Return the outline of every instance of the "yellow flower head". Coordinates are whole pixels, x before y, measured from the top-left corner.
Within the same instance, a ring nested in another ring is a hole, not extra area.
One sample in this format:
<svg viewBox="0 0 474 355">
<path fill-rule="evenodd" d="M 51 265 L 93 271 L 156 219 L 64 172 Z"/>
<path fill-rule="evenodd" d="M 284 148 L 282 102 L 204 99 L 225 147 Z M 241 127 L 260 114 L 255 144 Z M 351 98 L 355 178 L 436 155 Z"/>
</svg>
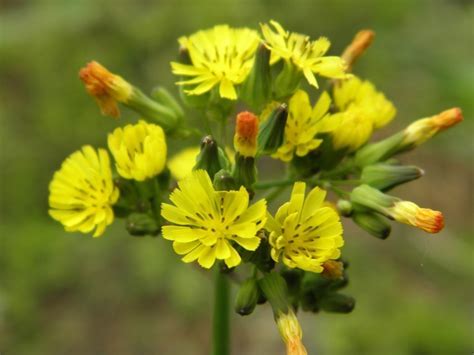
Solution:
<svg viewBox="0 0 474 355">
<path fill-rule="evenodd" d="M 234 149 L 241 155 L 247 157 L 255 157 L 257 150 L 257 138 L 259 126 L 259 120 L 253 113 L 246 111 L 241 112 L 237 115 L 236 122 L 234 140 Z"/>
<path fill-rule="evenodd" d="M 134 125 L 128 125 L 123 128 L 116 128 L 113 133 L 108 135 L 108 146 L 115 160 L 118 173 L 125 178 L 140 181 L 153 177 L 161 173 L 165 167 L 167 148 L 164 132 L 160 126 L 142 121 Z"/>
<path fill-rule="evenodd" d="M 101 110 L 102 114 L 114 117 L 120 117 L 120 112 L 117 103 L 118 102 L 126 103 L 132 94 L 133 88 L 130 84 L 121 77 L 110 72 L 104 67 L 96 61 L 92 61 L 79 71 L 79 76 L 85 85 L 85 86 L 88 93 L 95 98 Z"/>
<path fill-rule="evenodd" d="M 394 203 L 394 206 L 387 209 L 388 214 L 398 222 L 407 224 L 421 229 L 429 233 L 439 233 L 444 227 L 444 218 L 441 212 L 425 208 L 421 208 L 413 202 L 405 201 L 399 201 Z"/>
<path fill-rule="evenodd" d="M 285 138 L 284 143 L 273 156 L 287 162 L 292 160 L 294 155 L 301 156 L 305 156 L 312 150 L 316 149 L 323 141 L 314 137 L 316 134 L 322 131 L 322 122 L 328 120 L 327 113 L 331 103 L 331 99 L 327 93 L 323 92 L 315 106 L 311 107 L 308 94 L 302 90 L 298 90 L 291 98 L 289 102 L 289 112 L 285 130 Z"/>
<path fill-rule="evenodd" d="M 281 257 L 284 264 L 291 268 L 299 268 L 307 271 L 319 273 L 323 271 L 323 263 L 328 260 L 339 258 L 340 254 L 339 248 L 343 246 L 344 242 L 342 235 L 343 231 L 339 216 L 333 208 L 322 206 L 327 192 L 317 187 L 311 190 L 305 200 L 305 182 L 296 182 L 293 188 L 290 201 L 282 205 L 276 213 L 275 218 L 269 217 L 265 227 L 270 233 L 269 241 L 272 248 L 271 253 L 272 258 L 277 262 Z"/>
<path fill-rule="evenodd" d="M 50 216 L 64 225 L 66 231 L 71 232 L 78 231 L 84 233 L 89 233 L 95 228 L 94 238 L 102 235 L 106 227 L 112 223 L 114 216 L 112 206 L 117 200 L 119 196 L 119 191 L 113 183 L 109 157 L 107 151 L 103 149 L 95 150 L 90 146 L 85 146 L 80 150 L 70 155 L 62 164 L 61 168 L 56 172 L 49 186 L 50 195 L 49 196 Z"/>
<path fill-rule="evenodd" d="M 374 130 L 382 127 L 389 123 L 395 115 L 396 110 L 392 103 L 381 93 L 377 91 L 373 84 L 367 81 L 363 81 L 355 76 L 352 78 L 338 82 L 334 87 L 333 95 L 335 104 L 339 112 L 332 116 L 336 128 L 330 133 L 333 137 L 333 144 L 336 149 L 348 148 L 352 151 L 357 149 L 368 141 Z"/>
<path fill-rule="evenodd" d="M 451 108 L 453 109 L 446 110 L 437 115 L 427 118 L 417 120 L 408 126 L 404 131 L 404 136 L 403 145 L 413 145 L 417 146 L 425 142 L 439 132 L 451 127 L 457 124 L 463 120 L 462 110 L 458 108 Z"/>
<path fill-rule="evenodd" d="M 329 78 L 341 79 L 346 77 L 345 70 L 346 66 L 343 60 L 337 56 L 324 56 L 330 47 L 330 43 L 328 39 L 323 36 L 313 42 L 308 36 L 297 33 L 290 33 L 283 28 L 278 22 L 272 20 L 269 24 L 261 24 L 262 33 L 265 41 L 265 45 L 271 50 L 271 65 L 282 59 L 292 64 L 302 72 L 310 85 L 319 88 L 314 73 Z"/>
<path fill-rule="evenodd" d="M 189 147 L 191 148 L 186 148 L 179 152 L 169 159 L 168 163 L 168 167 L 172 175 L 175 180 L 180 180 L 184 178 L 189 175 L 192 171 L 196 163 L 196 159 L 200 152 L 200 147 Z"/>
<path fill-rule="evenodd" d="M 219 84 L 219 93 L 221 97 L 233 100 L 237 99 L 237 94 L 234 86 L 242 83 L 248 75 L 253 65 L 255 52 L 259 42 L 259 37 L 257 32 L 247 28 L 231 28 L 227 25 L 219 25 L 207 30 L 199 31 L 188 37 L 181 37 L 179 41 L 180 45 L 188 50 L 191 61 L 189 65 L 176 62 L 171 63 L 173 74 L 184 76 L 191 78 L 177 83 L 179 85 L 194 86 L 185 92 L 191 95 L 200 95 L 209 91 L 215 86 Z"/>
<path fill-rule="evenodd" d="M 307 355 L 307 352 L 302 342 L 302 330 L 297 318 L 294 312 L 290 309 L 288 313 L 280 312 L 276 320 L 278 329 L 282 338 L 286 345 L 287 355 Z"/>
<path fill-rule="evenodd" d="M 241 263 L 241 258 L 233 246 L 232 241 L 249 250 L 256 250 L 260 243 L 260 238 L 256 235 L 266 222 L 266 200 L 261 200 L 249 207 L 249 196 L 247 191 L 243 186 L 237 191 L 215 191 L 208 174 L 203 170 L 195 170 L 189 176 L 178 182 L 178 186 L 169 197 L 174 205 L 163 203 L 161 214 L 163 218 L 173 224 L 162 227 L 162 234 L 165 239 L 174 241 L 173 246 L 176 253 L 185 256 L 181 259 L 187 263 L 197 260 L 200 265 L 205 268 L 211 268 L 216 259 L 223 260 L 228 267 L 233 267 Z"/>
</svg>

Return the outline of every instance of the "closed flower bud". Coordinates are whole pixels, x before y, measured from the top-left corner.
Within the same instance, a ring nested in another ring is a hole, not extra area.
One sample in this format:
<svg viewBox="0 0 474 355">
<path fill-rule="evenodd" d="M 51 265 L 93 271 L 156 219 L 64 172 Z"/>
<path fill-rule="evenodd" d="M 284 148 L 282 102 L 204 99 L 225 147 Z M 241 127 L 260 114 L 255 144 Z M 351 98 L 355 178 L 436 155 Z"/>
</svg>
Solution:
<svg viewBox="0 0 474 355">
<path fill-rule="evenodd" d="M 391 225 L 382 217 L 376 214 L 372 213 L 357 212 L 353 214 L 352 219 L 358 226 L 377 238 L 382 239 L 386 239 L 390 235 L 391 229 Z"/>
<path fill-rule="evenodd" d="M 345 49 L 341 57 L 345 62 L 347 66 L 347 70 L 349 73 L 353 65 L 357 60 L 366 50 L 370 46 L 373 41 L 375 34 L 372 30 L 360 30 L 356 35 L 349 46 Z"/>
<path fill-rule="evenodd" d="M 249 104 L 251 108 L 257 111 L 261 111 L 262 108 L 269 99 L 271 94 L 271 82 L 270 59 L 270 50 L 261 44 L 257 50 L 254 63 L 251 72 L 243 84 L 240 94 L 243 100 Z"/>
<path fill-rule="evenodd" d="M 463 120 L 462 111 L 458 108 L 452 108 L 431 117 L 418 120 L 409 125 L 403 132 L 404 134 L 404 138 L 400 148 L 402 150 L 406 150 L 419 145 L 423 143 L 438 133 L 457 124 Z"/>
<path fill-rule="evenodd" d="M 402 143 L 404 137 L 402 132 L 399 132 L 381 141 L 366 145 L 356 152 L 355 157 L 355 164 L 360 167 L 361 167 L 383 161 L 391 157 L 397 153 L 401 143 Z"/>
<path fill-rule="evenodd" d="M 358 205 L 386 216 L 401 223 L 408 224 L 423 230 L 429 233 L 438 233 L 444 226 L 444 219 L 441 212 L 419 207 L 414 202 L 405 201 L 393 196 L 387 195 L 378 190 L 367 185 L 361 185 L 354 189 L 351 194 L 351 200 L 354 205 Z"/>
<path fill-rule="evenodd" d="M 253 113 L 245 111 L 240 113 L 237 115 L 235 131 L 234 140 L 234 147 L 237 152 L 242 156 L 247 157 L 255 157 L 257 150 L 258 119 Z"/>
<path fill-rule="evenodd" d="M 217 143 L 212 136 L 207 136 L 202 139 L 201 144 L 201 149 L 199 154 L 196 159 L 196 163 L 193 170 L 201 169 L 206 170 L 210 177 L 214 177 L 215 174 L 222 169 L 227 169 L 229 165 L 228 159 L 223 151 L 219 148 Z"/>
<path fill-rule="evenodd" d="M 352 205 L 350 201 L 341 199 L 337 201 L 337 211 L 343 216 L 350 216 L 352 213 Z"/>
<path fill-rule="evenodd" d="M 118 107 L 117 102 L 124 103 L 128 102 L 132 94 L 133 88 L 130 84 L 121 77 L 110 72 L 104 67 L 96 61 L 92 61 L 79 71 L 79 76 L 85 86 L 88 93 L 95 98 L 101 110 L 102 114 L 111 116 L 116 118 L 120 116 L 120 112 Z"/>
<path fill-rule="evenodd" d="M 228 171 L 224 170 L 221 170 L 216 173 L 214 177 L 213 184 L 217 191 L 226 191 L 235 190 L 236 188 L 236 184 L 234 179 Z"/>
<path fill-rule="evenodd" d="M 366 166 L 362 171 L 360 179 L 362 183 L 364 183 L 383 191 L 388 190 L 398 185 L 420 178 L 424 174 L 423 170 L 415 166 L 410 166 L 394 165 L 381 163 L 379 164 Z"/>
<path fill-rule="evenodd" d="M 261 125 L 258 136 L 258 148 L 259 154 L 266 155 L 274 154 L 283 143 L 285 134 L 285 130 L 288 114 L 288 108 L 286 104 L 281 104 L 271 112 L 269 116 Z"/>
<path fill-rule="evenodd" d="M 325 295 L 318 304 L 321 309 L 327 312 L 342 313 L 350 313 L 354 309 L 355 305 L 355 299 L 349 296 L 343 294 L 335 293 L 330 293 L 332 294 Z"/>
<path fill-rule="evenodd" d="M 147 214 L 141 213 L 133 213 L 128 216 L 126 224 L 126 228 L 130 234 L 134 236 L 157 235 L 159 231 L 160 227 L 154 218 Z"/>
<path fill-rule="evenodd" d="M 235 304 L 234 306 L 235 312 L 243 316 L 251 314 L 255 308 L 257 303 L 259 299 L 259 290 L 257 281 L 253 278 L 249 278 L 241 284 L 237 294 Z"/>
</svg>

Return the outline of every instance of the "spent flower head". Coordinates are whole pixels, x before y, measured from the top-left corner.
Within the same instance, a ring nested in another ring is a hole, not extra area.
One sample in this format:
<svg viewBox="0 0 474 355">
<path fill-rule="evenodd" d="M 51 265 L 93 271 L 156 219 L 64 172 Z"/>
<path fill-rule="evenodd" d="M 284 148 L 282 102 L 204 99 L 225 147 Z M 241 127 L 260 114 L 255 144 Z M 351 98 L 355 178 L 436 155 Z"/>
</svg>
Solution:
<svg viewBox="0 0 474 355">
<path fill-rule="evenodd" d="M 84 233 L 90 233 L 95 227 L 94 238 L 102 235 L 106 227 L 112 223 L 114 216 L 112 206 L 117 200 L 119 196 L 119 191 L 113 184 L 109 157 L 107 151 L 103 149 L 96 150 L 90 146 L 84 146 L 81 150 L 74 152 L 62 163 L 61 167 L 54 175 L 49 187 L 49 213 L 51 217 L 64 225 L 66 231 L 71 232 L 78 231 Z"/>
<path fill-rule="evenodd" d="M 115 160 L 118 173 L 124 178 L 142 181 L 160 174 L 164 169 L 166 160 L 167 148 L 164 132 L 160 126 L 142 121 L 133 125 L 128 125 L 123 128 L 117 128 L 108 137 L 108 146 Z"/>
<path fill-rule="evenodd" d="M 259 37 L 256 31 L 246 28 L 232 28 L 227 25 L 219 25 L 210 29 L 197 32 L 188 37 L 180 37 L 179 44 L 188 51 L 192 64 L 187 64 L 175 62 L 171 63 L 173 74 L 190 78 L 177 82 L 178 85 L 191 86 L 192 88 L 185 91 L 188 95 L 202 95 L 218 85 L 220 97 L 233 100 L 237 99 L 237 92 L 235 86 L 242 83 L 249 74 L 253 64 L 255 54 L 259 41 Z"/>
<path fill-rule="evenodd" d="M 213 186 L 208 174 L 203 170 L 195 170 L 189 176 L 178 182 L 178 186 L 169 197 L 174 205 L 163 203 L 161 213 L 163 218 L 173 224 L 162 227 L 163 238 L 173 241 L 173 247 L 176 253 L 185 256 L 181 259 L 187 263 L 197 260 L 202 267 L 209 268 L 218 260 L 223 260 L 228 267 L 238 266 L 242 259 L 234 247 L 234 242 L 247 250 L 256 250 L 260 243 L 260 239 L 257 234 L 266 222 L 266 200 L 261 200 L 249 207 L 249 194 L 243 186 L 237 191 L 216 191 Z"/>
<path fill-rule="evenodd" d="M 79 71 L 79 76 L 85 86 L 88 93 L 95 98 L 101 110 L 102 114 L 114 117 L 119 117 L 120 113 L 117 102 L 125 103 L 130 99 L 133 89 L 132 85 L 125 81 L 122 77 L 109 72 L 106 68 L 96 61 L 92 61 Z"/>
<path fill-rule="evenodd" d="M 343 231 L 339 216 L 333 208 L 322 206 L 327 192 L 317 187 L 313 188 L 305 199 L 305 192 L 306 184 L 302 182 L 296 182 L 293 188 L 290 201 L 282 205 L 278 210 L 274 218 L 269 215 L 265 228 L 270 232 L 269 240 L 272 247 L 271 256 L 276 261 L 282 260 L 284 264 L 291 268 L 299 268 L 307 271 L 319 273 L 323 271 L 323 263 L 329 260 L 339 258 L 340 254 L 339 248 L 343 246 L 344 242 L 342 235 Z"/>
<path fill-rule="evenodd" d="M 271 65 L 282 59 L 294 66 L 301 71 L 310 85 L 318 88 L 318 84 L 316 79 L 315 74 L 330 78 L 341 79 L 346 77 L 345 70 L 346 66 L 343 60 L 337 56 L 324 56 L 330 47 L 330 43 L 328 39 L 323 36 L 313 42 L 309 36 L 293 32 L 291 33 L 287 31 L 277 22 L 272 20 L 269 24 L 261 24 L 261 29 L 265 44 L 271 51 Z"/>
</svg>

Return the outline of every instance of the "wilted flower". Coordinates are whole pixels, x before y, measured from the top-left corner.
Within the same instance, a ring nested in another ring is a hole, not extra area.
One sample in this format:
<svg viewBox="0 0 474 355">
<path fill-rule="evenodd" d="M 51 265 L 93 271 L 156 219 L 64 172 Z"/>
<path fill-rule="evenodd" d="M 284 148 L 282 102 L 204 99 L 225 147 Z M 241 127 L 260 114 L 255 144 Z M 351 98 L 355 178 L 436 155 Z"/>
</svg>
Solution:
<svg viewBox="0 0 474 355">
<path fill-rule="evenodd" d="M 232 244 L 233 241 L 248 250 L 255 250 L 261 242 L 256 233 L 263 227 L 266 220 L 266 200 L 261 200 L 249 207 L 249 195 L 245 188 L 241 187 L 238 191 L 215 191 L 208 174 L 203 170 L 197 170 L 179 182 L 177 187 L 170 196 L 170 200 L 175 204 L 163 204 L 161 213 L 164 218 L 174 225 L 163 226 L 162 232 L 165 239 L 174 241 L 173 246 L 176 253 L 184 256 L 182 260 L 188 263 L 197 260 L 200 265 L 205 268 L 211 268 L 216 259 L 223 260 L 228 267 L 234 267 L 240 263 L 241 258 Z"/>
<path fill-rule="evenodd" d="M 66 231 L 71 232 L 78 231 L 84 233 L 90 233 L 95 227 L 94 238 L 102 235 L 106 227 L 112 223 L 114 216 L 112 206 L 117 200 L 119 196 L 119 191 L 113 183 L 109 157 L 107 151 L 103 149 L 95 150 L 90 146 L 85 146 L 81 149 L 70 155 L 62 164 L 61 168 L 54 175 L 49 187 L 50 192 L 49 199 L 50 208 L 49 213 L 51 217 L 64 225 Z"/>
<path fill-rule="evenodd" d="M 179 85 L 194 86 L 185 92 L 190 95 L 200 95 L 209 91 L 218 84 L 220 97 L 233 100 L 237 99 L 236 85 L 241 84 L 247 77 L 253 65 L 254 57 L 259 41 L 259 37 L 256 31 L 246 28 L 232 28 L 227 25 L 219 25 L 207 30 L 199 31 L 188 37 L 181 37 L 179 41 L 180 45 L 187 49 L 191 60 L 191 64 L 186 64 L 175 62 L 171 63 L 173 74 L 191 78 L 177 83 Z"/>
<path fill-rule="evenodd" d="M 127 179 L 133 179 L 138 181 L 142 181 L 160 174 L 165 167 L 167 148 L 164 132 L 160 126 L 141 121 L 137 124 L 133 125 L 128 125 L 123 128 L 117 128 L 108 137 L 108 146 L 115 160 L 118 173 L 123 177 Z"/>
<path fill-rule="evenodd" d="M 257 117 L 253 113 L 245 111 L 238 114 L 236 120 L 235 132 L 234 139 L 234 149 L 241 155 L 247 157 L 255 157 L 257 150 L 257 141 L 258 129 L 259 122 Z"/>
</svg>

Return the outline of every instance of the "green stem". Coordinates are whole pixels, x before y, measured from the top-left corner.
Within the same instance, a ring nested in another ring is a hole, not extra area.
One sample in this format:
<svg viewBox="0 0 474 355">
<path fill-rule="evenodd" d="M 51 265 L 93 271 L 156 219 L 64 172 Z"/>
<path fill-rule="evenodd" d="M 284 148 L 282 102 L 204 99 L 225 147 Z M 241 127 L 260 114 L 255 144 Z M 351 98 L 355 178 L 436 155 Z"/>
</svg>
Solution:
<svg viewBox="0 0 474 355">
<path fill-rule="evenodd" d="M 229 294 L 230 285 L 227 276 L 221 272 L 219 267 L 215 267 L 215 297 L 214 304 L 213 327 L 213 355 L 229 355 L 230 351 L 229 340 L 230 340 L 229 329 L 229 317 L 230 313 Z"/>
</svg>

